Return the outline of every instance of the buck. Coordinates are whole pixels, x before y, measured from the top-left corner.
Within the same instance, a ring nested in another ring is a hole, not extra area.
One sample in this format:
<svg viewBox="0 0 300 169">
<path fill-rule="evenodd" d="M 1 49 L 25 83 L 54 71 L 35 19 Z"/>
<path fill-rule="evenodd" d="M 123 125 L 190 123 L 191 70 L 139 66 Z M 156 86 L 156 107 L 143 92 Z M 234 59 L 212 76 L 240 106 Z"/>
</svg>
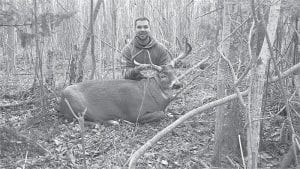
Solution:
<svg viewBox="0 0 300 169">
<path fill-rule="evenodd" d="M 86 109 L 85 120 L 95 122 L 106 122 L 121 119 L 136 123 L 136 122 L 145 123 L 158 120 L 165 116 L 164 111 L 168 104 L 169 104 L 173 97 L 169 92 L 171 89 L 180 87 L 177 79 L 173 71 L 170 67 L 174 67 L 175 62 L 187 56 L 190 52 L 192 48 L 187 42 L 186 44 L 186 49 L 180 53 L 178 57 L 174 59 L 167 65 L 160 66 L 148 64 L 141 64 L 135 61 L 133 62 L 138 66 L 154 69 L 157 73 L 154 77 L 150 77 L 139 81 L 123 79 L 117 80 L 93 80 L 72 85 L 65 88 L 62 92 L 59 111 L 68 119 L 72 119 L 74 115 L 72 113 L 70 107 L 72 108 L 75 113 L 82 112 Z M 67 103 L 67 102 L 69 102 L 70 108 Z"/>
</svg>

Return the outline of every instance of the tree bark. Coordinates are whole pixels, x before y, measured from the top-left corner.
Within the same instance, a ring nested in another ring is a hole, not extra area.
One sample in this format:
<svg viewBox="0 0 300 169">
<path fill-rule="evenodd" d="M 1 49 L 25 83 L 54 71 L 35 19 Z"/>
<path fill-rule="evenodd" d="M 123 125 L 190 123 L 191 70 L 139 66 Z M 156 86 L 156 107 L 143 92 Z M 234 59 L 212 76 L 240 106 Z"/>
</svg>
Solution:
<svg viewBox="0 0 300 169">
<path fill-rule="evenodd" d="M 247 135 L 248 141 L 247 145 L 248 155 L 248 159 L 247 169 L 256 169 L 258 161 L 258 153 L 260 137 L 260 120 L 259 120 L 262 116 L 262 110 L 261 112 L 262 105 L 262 101 L 264 89 L 264 84 L 266 79 L 266 75 L 265 73 L 268 61 L 270 57 L 270 53 L 266 39 L 265 39 L 260 53 L 258 58 L 254 54 L 254 60 L 257 60 L 254 65 L 251 71 L 250 78 L 250 89 L 248 109 L 248 118 Z M 274 4 L 270 7 L 269 18 L 269 23 L 267 27 L 267 31 L 269 35 L 272 45 L 274 42 L 276 31 L 278 20 L 280 13 L 280 9 L 281 1 L 272 0 L 272 4 Z"/>
<path fill-rule="evenodd" d="M 216 166 L 220 166 L 221 164 L 222 157 L 229 156 L 233 156 L 233 158 L 239 157 L 239 151 L 238 136 L 239 132 L 242 128 L 241 123 L 241 114 L 240 110 L 243 110 L 239 104 L 238 99 L 231 101 L 224 105 L 217 107 L 216 117 L 215 132 L 215 140 L 214 151 L 212 159 L 212 165 Z M 217 97 L 222 98 L 235 92 L 234 87 L 234 79 L 229 66 L 225 59 L 222 58 L 219 60 L 217 74 L 218 74 L 217 89 Z M 223 42 L 221 51 L 229 61 L 233 62 L 230 50 L 231 38 L 225 39 L 231 32 L 230 12 L 234 8 L 233 3 L 229 0 L 224 0 L 223 23 L 223 31 L 222 36 Z"/>
<path fill-rule="evenodd" d="M 75 44 L 72 48 L 71 53 L 70 63 L 69 78 L 69 85 L 71 85 L 75 83 L 76 81 L 77 73 L 76 75 L 77 71 L 78 67 L 77 68 L 78 64 L 78 61 L 80 53 L 80 50 L 78 46 L 76 45 Z"/>
<path fill-rule="evenodd" d="M 46 73 L 45 82 L 48 86 L 53 88 L 55 83 L 54 82 L 54 51 L 53 51 L 49 49 L 47 53 L 46 69 Z"/>
</svg>

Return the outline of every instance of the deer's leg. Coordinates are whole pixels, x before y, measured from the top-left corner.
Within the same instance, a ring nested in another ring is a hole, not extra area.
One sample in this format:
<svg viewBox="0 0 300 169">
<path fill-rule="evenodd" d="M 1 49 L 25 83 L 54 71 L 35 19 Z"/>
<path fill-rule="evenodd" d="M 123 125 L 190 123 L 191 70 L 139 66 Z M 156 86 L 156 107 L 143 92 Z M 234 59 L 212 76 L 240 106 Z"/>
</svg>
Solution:
<svg viewBox="0 0 300 169">
<path fill-rule="evenodd" d="M 146 123 L 160 120 L 161 119 L 164 117 L 165 117 L 165 115 L 163 111 L 156 111 L 154 112 L 148 112 L 146 113 L 138 119 L 138 122 L 141 123 Z"/>
</svg>

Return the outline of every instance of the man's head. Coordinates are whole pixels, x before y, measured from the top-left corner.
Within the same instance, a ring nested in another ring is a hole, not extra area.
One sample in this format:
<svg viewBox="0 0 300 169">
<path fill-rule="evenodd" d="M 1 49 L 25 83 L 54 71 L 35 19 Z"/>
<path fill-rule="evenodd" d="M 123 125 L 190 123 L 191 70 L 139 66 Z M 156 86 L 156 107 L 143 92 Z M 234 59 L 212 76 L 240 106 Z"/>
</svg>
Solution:
<svg viewBox="0 0 300 169">
<path fill-rule="evenodd" d="M 143 40 L 147 39 L 150 35 L 150 22 L 148 18 L 144 17 L 140 17 L 135 20 L 135 33 L 136 35 L 139 39 Z"/>
</svg>

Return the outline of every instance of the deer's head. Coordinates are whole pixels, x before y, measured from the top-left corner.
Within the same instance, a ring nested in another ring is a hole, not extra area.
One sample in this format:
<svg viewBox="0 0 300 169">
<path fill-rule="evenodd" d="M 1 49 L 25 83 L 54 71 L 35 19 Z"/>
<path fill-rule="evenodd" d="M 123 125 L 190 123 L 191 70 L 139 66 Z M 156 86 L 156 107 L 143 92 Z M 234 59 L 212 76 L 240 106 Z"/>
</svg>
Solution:
<svg viewBox="0 0 300 169">
<path fill-rule="evenodd" d="M 186 57 L 190 53 L 192 49 L 191 45 L 187 42 L 186 43 L 185 51 L 184 49 L 177 57 L 170 61 L 171 62 L 166 65 L 162 65 L 160 66 L 153 64 L 142 64 L 134 60 L 134 64 L 142 67 L 146 70 L 147 69 L 151 69 L 156 71 L 157 72 L 156 76 L 158 81 L 159 81 L 159 84 L 163 90 L 170 89 L 178 89 L 182 87 L 183 86 L 182 84 L 176 76 L 174 71 L 173 69 L 175 64 L 180 60 Z"/>
</svg>

